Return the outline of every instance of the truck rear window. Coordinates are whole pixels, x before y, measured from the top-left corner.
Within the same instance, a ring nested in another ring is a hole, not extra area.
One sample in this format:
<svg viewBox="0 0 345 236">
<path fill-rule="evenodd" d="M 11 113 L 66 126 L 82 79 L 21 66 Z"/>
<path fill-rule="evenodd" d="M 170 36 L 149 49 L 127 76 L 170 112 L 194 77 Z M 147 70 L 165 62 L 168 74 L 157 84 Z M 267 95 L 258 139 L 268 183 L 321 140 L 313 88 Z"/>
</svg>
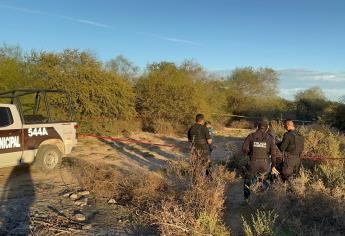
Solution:
<svg viewBox="0 0 345 236">
<path fill-rule="evenodd" d="M 5 127 L 10 125 L 13 124 L 13 118 L 11 113 L 10 108 L 6 107 L 0 107 L 0 127 Z"/>
</svg>

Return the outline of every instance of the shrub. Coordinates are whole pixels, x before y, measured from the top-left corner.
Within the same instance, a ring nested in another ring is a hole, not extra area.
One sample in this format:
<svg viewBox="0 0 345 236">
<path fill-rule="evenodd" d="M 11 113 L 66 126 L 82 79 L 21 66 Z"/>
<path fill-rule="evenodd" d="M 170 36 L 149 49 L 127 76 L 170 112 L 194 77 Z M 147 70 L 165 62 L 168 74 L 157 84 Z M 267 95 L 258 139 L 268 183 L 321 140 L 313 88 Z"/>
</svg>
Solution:
<svg viewBox="0 0 345 236">
<path fill-rule="evenodd" d="M 254 129 L 255 127 L 255 122 L 246 120 L 240 120 L 236 121 L 232 121 L 230 124 L 230 127 L 234 128 L 245 129 Z"/>
<path fill-rule="evenodd" d="M 135 170 L 131 172 L 120 172 L 113 169 L 112 166 L 104 164 L 93 164 L 86 161 L 82 161 L 78 159 L 69 159 L 74 163 L 70 165 L 72 168 L 72 172 L 76 177 L 81 186 L 95 194 L 100 199 L 104 199 L 106 200 L 112 198 L 118 202 L 125 205 L 131 205 L 143 209 L 148 209 L 148 204 L 159 203 L 163 197 L 162 191 L 168 194 L 166 190 L 166 183 L 163 178 L 159 174 L 152 172 L 147 172 L 141 173 Z"/>
<path fill-rule="evenodd" d="M 129 134 L 132 132 L 138 132 L 142 130 L 142 124 L 140 120 L 133 119 L 131 120 L 120 120 L 111 118 L 101 117 L 85 117 L 81 118 L 77 118 L 80 128 L 79 132 L 83 134 L 91 134 L 114 135 Z"/>
<path fill-rule="evenodd" d="M 135 95 L 131 83 L 114 72 L 111 72 L 104 69 L 102 64 L 98 59 L 88 52 L 80 52 L 79 50 L 65 49 L 62 53 L 42 52 L 38 53 L 34 52 L 29 56 L 28 63 L 30 66 L 30 77 L 34 78 L 38 81 L 36 86 L 53 89 L 57 88 L 66 90 L 71 96 L 72 100 L 72 104 L 78 114 L 85 116 L 112 116 L 118 119 L 126 119 L 135 117 Z M 55 100 L 56 105 L 65 106 L 60 100 Z"/>
<path fill-rule="evenodd" d="M 315 167 L 315 178 L 321 179 L 326 186 L 333 189 L 336 188 L 340 188 L 344 190 L 345 192 L 345 164 L 342 162 L 338 163 L 323 163 Z"/>
<path fill-rule="evenodd" d="M 339 157 L 341 141 L 339 135 L 326 126 L 305 126 L 299 130 L 304 137 L 305 141 L 304 153 L 306 156 L 327 157 Z"/>
<path fill-rule="evenodd" d="M 224 225 L 219 223 L 219 220 L 216 219 L 218 218 L 212 217 L 205 212 L 203 214 L 202 212 L 200 216 L 197 220 L 196 225 L 196 231 L 199 232 L 205 232 L 205 234 L 215 235 L 220 236 L 226 236 L 230 235 L 229 229 L 227 229 Z"/>
<path fill-rule="evenodd" d="M 120 204 L 134 208 L 140 217 L 138 219 L 142 224 L 151 225 L 156 225 L 160 232 L 164 235 L 197 235 L 201 234 L 210 235 L 229 235 L 229 231 L 224 225 L 222 221 L 222 214 L 224 202 L 224 195 L 226 183 L 234 179 L 234 175 L 221 166 L 212 168 L 211 176 L 206 176 L 201 173 L 199 173 L 194 176 L 192 174 L 195 167 L 184 161 L 174 163 L 172 162 L 166 170 L 158 173 L 150 172 L 142 172 L 134 170 L 131 172 L 121 172 L 114 170 L 111 166 L 102 164 L 91 164 L 85 161 L 69 158 L 70 166 L 72 171 L 79 181 L 82 187 L 89 190 L 99 198 L 105 200 L 113 198 Z"/>
<path fill-rule="evenodd" d="M 172 63 L 163 62 L 158 64 L 153 64 L 148 66 L 147 73 L 139 79 L 136 85 L 137 101 L 137 110 L 140 117 L 144 120 L 144 124 L 153 124 L 158 120 L 163 120 L 174 124 L 189 125 L 197 113 L 203 112 L 206 105 L 205 99 L 202 96 L 201 88 L 190 73 L 182 68 L 177 67 L 176 65 Z"/>
<path fill-rule="evenodd" d="M 181 134 L 181 133 L 185 134 L 186 130 L 186 126 L 173 122 L 168 121 L 161 119 L 157 119 L 159 120 L 143 120 L 143 130 L 146 131 L 151 132 L 168 135 L 172 136 L 173 135 Z"/>
<path fill-rule="evenodd" d="M 345 219 L 344 211 L 345 209 L 345 191 L 339 187 L 338 183 L 333 183 L 333 186 L 326 184 L 330 179 L 339 179 L 334 176 L 342 177 L 340 171 L 328 180 L 324 174 L 323 179 L 319 178 L 320 174 L 311 171 L 301 170 L 301 176 L 284 183 L 273 184 L 270 189 L 266 192 L 259 194 L 249 202 L 250 209 L 264 208 L 265 212 L 272 211 L 279 215 L 275 222 L 273 229 L 273 235 L 341 235 L 345 229 L 343 223 Z M 261 232 L 266 228 L 262 225 L 270 225 L 264 220 L 258 221 L 257 212 L 254 218 L 256 223 L 254 227 L 253 214 L 251 222 L 244 222 L 243 227 L 247 235 L 256 235 L 256 229 Z M 329 165 L 326 169 L 328 172 Z M 266 218 L 261 216 L 259 218 Z"/>
<path fill-rule="evenodd" d="M 271 120 L 270 126 L 272 130 L 273 128 L 273 130 L 277 136 L 277 137 L 282 138 L 284 134 L 286 131 L 284 127 L 284 125 L 282 121 L 277 121 L 273 120 L 272 122 Z"/>
<path fill-rule="evenodd" d="M 255 215 L 251 214 L 251 221 L 249 225 L 246 220 L 242 217 L 243 224 L 244 230 L 246 236 L 258 236 L 273 235 L 275 231 L 275 226 L 278 216 L 274 211 L 269 211 L 257 210 Z"/>
<path fill-rule="evenodd" d="M 296 105 L 296 109 L 297 117 L 300 119 L 304 119 L 308 120 L 319 119 L 324 112 L 327 107 L 329 102 L 328 102 L 324 93 L 319 87 L 312 87 L 310 88 L 296 93 L 295 95 Z"/>
<path fill-rule="evenodd" d="M 234 179 L 234 175 L 227 172 L 224 167 L 217 167 L 211 171 L 212 176 L 208 177 L 200 173 L 193 177 L 191 175 L 193 166 L 189 166 L 187 175 L 184 175 L 184 181 L 178 181 L 178 186 L 174 185 L 176 189 L 180 189 L 179 194 L 174 198 L 167 199 L 162 202 L 162 205 L 156 206 L 152 209 L 151 217 L 158 226 L 163 235 L 198 235 L 202 234 L 207 235 L 229 235 L 229 230 L 222 224 L 222 213 L 224 202 L 225 183 Z M 181 184 L 185 186 L 181 189 Z"/>
</svg>

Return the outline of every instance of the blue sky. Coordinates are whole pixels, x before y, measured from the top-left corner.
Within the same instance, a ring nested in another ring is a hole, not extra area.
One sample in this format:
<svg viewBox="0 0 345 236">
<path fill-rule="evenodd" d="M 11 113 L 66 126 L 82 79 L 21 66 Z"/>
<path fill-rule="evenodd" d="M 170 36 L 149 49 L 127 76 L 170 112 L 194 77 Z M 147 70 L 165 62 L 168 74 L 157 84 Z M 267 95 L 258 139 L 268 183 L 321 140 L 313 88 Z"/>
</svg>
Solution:
<svg viewBox="0 0 345 236">
<path fill-rule="evenodd" d="M 60 51 L 64 48 L 76 48 L 93 51 L 104 61 L 122 54 L 141 67 L 151 62 L 166 60 L 173 61 L 178 63 L 186 59 L 193 59 L 203 65 L 210 71 L 225 71 L 241 66 L 272 67 L 280 73 L 281 95 L 290 98 L 298 90 L 317 85 L 323 88 L 330 99 L 335 100 L 345 92 L 345 1 L 291 0 L 287 1 L 279 0 L 183 0 L 166 1 L 162 0 L 122 0 L 91 0 L 62 0 L 58 1 L 48 0 L 33 0 L 29 1 L 19 0 L 0 0 L 0 41 L 9 44 L 18 44 L 25 50 L 31 49 Z"/>
</svg>

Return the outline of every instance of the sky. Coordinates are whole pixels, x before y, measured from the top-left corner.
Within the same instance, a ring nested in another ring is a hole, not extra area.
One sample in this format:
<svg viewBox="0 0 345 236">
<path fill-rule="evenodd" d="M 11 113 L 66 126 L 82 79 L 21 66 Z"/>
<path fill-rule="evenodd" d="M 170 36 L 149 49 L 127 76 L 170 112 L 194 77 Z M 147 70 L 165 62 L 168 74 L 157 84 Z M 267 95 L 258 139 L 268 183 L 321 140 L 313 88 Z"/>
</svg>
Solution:
<svg viewBox="0 0 345 236">
<path fill-rule="evenodd" d="M 25 50 L 35 49 L 39 50 L 60 51 L 66 48 L 78 48 L 82 50 L 89 50 L 96 54 L 101 60 L 106 61 L 121 54 L 142 68 L 149 63 L 165 60 L 180 63 L 189 58 L 201 64 L 208 70 L 214 72 L 230 71 L 235 68 L 244 66 L 263 67 L 270 67 L 278 71 L 280 79 L 280 95 L 292 99 L 295 92 L 313 86 L 320 86 L 330 100 L 336 100 L 345 93 L 345 1 L 340 0 L 194 0 L 60 0 L 0 0 L 0 43 L 11 45 L 19 45 Z"/>
</svg>

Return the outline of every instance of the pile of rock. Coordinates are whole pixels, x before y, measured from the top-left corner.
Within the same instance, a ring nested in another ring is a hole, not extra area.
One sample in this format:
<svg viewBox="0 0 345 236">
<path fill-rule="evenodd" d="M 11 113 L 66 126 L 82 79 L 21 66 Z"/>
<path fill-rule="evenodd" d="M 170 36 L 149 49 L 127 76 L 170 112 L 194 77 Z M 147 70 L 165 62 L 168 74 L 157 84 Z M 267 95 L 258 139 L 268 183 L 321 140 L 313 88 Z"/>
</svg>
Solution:
<svg viewBox="0 0 345 236">
<path fill-rule="evenodd" d="M 73 201 L 74 201 L 74 204 L 79 207 L 83 207 L 88 205 L 88 197 L 90 194 L 90 192 L 86 190 L 78 190 L 80 191 L 72 192 L 68 191 L 63 194 L 64 197 L 68 198 Z M 76 221 L 82 222 L 86 220 L 86 219 L 85 215 L 80 212 L 76 214 L 75 213 L 74 217 Z"/>
<path fill-rule="evenodd" d="M 88 205 L 88 197 L 90 194 L 90 192 L 85 190 L 81 191 L 75 192 L 68 192 L 62 195 L 65 197 L 67 197 L 74 201 L 74 204 L 81 207 Z"/>
</svg>

